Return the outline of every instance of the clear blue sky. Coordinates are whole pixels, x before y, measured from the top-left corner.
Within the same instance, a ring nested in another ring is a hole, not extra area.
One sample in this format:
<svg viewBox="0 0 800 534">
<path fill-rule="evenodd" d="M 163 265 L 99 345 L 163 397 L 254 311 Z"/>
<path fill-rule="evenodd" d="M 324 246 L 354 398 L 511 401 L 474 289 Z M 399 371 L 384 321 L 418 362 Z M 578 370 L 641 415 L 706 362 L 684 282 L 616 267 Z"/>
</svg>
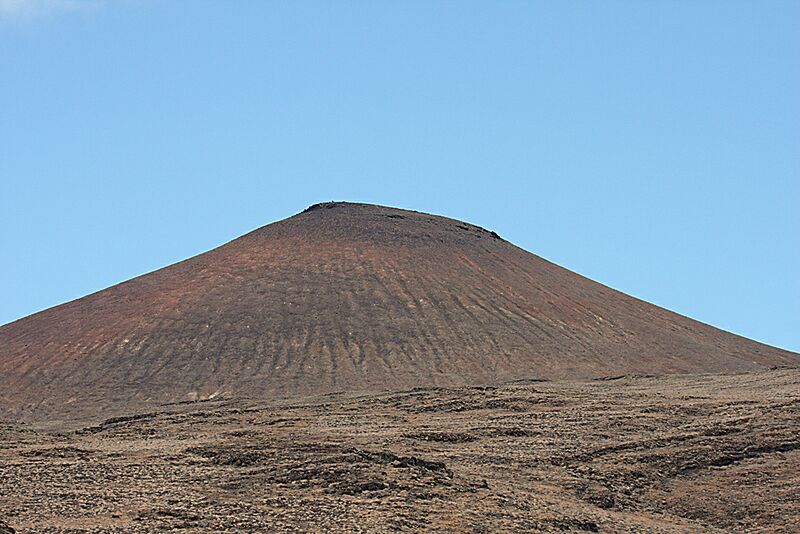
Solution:
<svg viewBox="0 0 800 534">
<path fill-rule="evenodd" d="M 587 2 L 455 1 L 353 2 L 0 0 L 0 324 L 203 252 L 256 227 L 294 214 L 313 203 L 330 199 L 373 202 L 447 215 L 488 227 L 522 247 L 615 288 L 717 326 L 796 351 L 800 345 L 800 2 L 671 1 Z"/>
</svg>

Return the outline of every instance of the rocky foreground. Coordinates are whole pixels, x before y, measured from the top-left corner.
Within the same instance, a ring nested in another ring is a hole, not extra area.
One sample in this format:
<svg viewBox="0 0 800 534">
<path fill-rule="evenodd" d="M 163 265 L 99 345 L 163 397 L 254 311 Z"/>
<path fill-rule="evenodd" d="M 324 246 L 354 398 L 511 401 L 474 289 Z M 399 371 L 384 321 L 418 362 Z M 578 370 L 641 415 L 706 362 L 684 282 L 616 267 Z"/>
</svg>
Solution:
<svg viewBox="0 0 800 534">
<path fill-rule="evenodd" d="M 517 382 L 498 387 L 433 388 L 370 396 L 330 395 L 282 404 L 219 400 L 165 406 L 159 412 L 117 418 L 76 429 L 43 429 L 6 422 L 0 426 L 0 532 L 150 532 L 154 530 L 296 532 L 800 532 L 800 369 L 782 369 L 735 375 L 694 375 L 663 377 L 612 377 L 602 380 L 562 382 Z"/>
</svg>

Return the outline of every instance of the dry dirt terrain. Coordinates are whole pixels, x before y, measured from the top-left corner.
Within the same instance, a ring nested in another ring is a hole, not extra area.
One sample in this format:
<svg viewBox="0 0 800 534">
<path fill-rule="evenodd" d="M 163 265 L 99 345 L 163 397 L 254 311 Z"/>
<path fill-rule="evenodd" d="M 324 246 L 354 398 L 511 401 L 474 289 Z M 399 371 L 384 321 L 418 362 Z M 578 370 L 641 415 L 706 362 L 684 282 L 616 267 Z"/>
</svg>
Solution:
<svg viewBox="0 0 800 534">
<path fill-rule="evenodd" d="M 206 253 L 0 327 L 0 532 L 147 532 L 178 529 L 199 532 L 800 532 L 800 355 L 731 334 L 611 289 L 519 248 L 486 229 L 454 219 L 374 205 L 334 202 L 314 205 L 293 217 L 267 225 Z"/>
<path fill-rule="evenodd" d="M 188 532 L 697 532 L 800 533 L 800 369 L 777 369 L 730 375 L 627 376 L 585 381 L 514 382 L 494 387 L 432 388 L 363 396 L 337 394 L 280 402 L 215 400 L 162 406 L 160 410 L 67 429 L 5 423 L 0 429 L 0 524 L 20 532 L 147 532 L 178 529 Z"/>
</svg>

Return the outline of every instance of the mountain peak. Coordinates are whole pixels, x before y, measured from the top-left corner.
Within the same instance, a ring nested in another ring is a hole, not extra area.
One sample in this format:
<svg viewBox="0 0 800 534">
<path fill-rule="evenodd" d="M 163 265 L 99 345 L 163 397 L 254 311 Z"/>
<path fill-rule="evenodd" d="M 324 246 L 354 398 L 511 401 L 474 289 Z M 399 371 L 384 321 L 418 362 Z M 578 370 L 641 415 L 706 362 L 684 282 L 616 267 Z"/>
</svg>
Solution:
<svg viewBox="0 0 800 534">
<path fill-rule="evenodd" d="M 106 416 L 176 401 L 225 396 L 270 399 L 342 391 L 383 391 L 418 387 L 500 383 L 520 379 L 588 378 L 603 375 L 741 371 L 772 365 L 797 365 L 797 355 L 730 334 L 615 291 L 528 253 L 480 227 L 441 216 L 368 204 L 329 202 L 314 205 L 292 217 L 261 228 L 207 253 L 0 327 L 0 413 L 27 419 Z"/>
</svg>

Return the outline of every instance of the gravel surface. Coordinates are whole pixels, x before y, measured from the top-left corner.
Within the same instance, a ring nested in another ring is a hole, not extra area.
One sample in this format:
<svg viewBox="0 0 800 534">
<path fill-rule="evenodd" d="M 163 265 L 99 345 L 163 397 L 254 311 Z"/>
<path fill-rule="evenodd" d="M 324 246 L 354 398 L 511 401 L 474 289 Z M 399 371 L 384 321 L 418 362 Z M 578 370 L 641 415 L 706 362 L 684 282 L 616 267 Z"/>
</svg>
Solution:
<svg viewBox="0 0 800 534">
<path fill-rule="evenodd" d="M 0 425 L 0 532 L 145 532 L 180 529 L 189 532 L 777 532 L 800 533 L 800 369 L 782 369 L 734 375 L 628 376 L 589 381 L 520 382 L 485 388 L 428 388 L 369 396 L 331 395 L 283 403 L 219 400 L 163 406 L 159 412 L 114 418 L 88 427 L 44 428 L 10 423 Z"/>
</svg>

